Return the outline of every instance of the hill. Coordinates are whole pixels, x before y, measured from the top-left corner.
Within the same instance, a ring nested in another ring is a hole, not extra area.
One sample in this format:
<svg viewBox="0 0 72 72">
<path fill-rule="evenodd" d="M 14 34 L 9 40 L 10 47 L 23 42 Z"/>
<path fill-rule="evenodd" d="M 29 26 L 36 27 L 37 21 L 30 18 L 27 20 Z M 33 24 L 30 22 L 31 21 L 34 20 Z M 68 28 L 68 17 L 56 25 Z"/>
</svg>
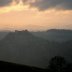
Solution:
<svg viewBox="0 0 72 72">
<path fill-rule="evenodd" d="M 39 32 L 32 32 L 34 35 L 45 39 L 51 41 L 59 42 L 63 42 L 67 41 L 72 40 L 72 30 L 68 30 L 60 29 L 50 29 L 50 30 Z"/>
<path fill-rule="evenodd" d="M 0 41 L 0 60 L 3 60 L 16 63 L 29 65 L 33 66 L 37 66 L 42 67 L 44 66 L 43 60 L 43 56 L 44 57 L 46 53 L 45 54 L 46 50 L 45 48 L 47 48 L 48 42 L 48 41 L 41 38 L 36 37 L 26 30 L 24 31 L 19 31 L 11 32 L 4 38 Z"/>
<path fill-rule="evenodd" d="M 62 43 L 55 42 L 51 42 L 40 37 L 38 37 L 34 35 L 30 32 L 26 30 L 22 31 L 17 31 L 8 33 L 5 37 L 6 38 L 3 38 L 0 42 L 0 60 L 10 62 L 21 64 L 32 66 L 34 66 L 42 68 L 47 67 L 48 65 L 49 60 L 53 57 L 59 55 L 65 57 L 67 60 L 72 62 L 72 41 L 70 41 Z"/>
</svg>

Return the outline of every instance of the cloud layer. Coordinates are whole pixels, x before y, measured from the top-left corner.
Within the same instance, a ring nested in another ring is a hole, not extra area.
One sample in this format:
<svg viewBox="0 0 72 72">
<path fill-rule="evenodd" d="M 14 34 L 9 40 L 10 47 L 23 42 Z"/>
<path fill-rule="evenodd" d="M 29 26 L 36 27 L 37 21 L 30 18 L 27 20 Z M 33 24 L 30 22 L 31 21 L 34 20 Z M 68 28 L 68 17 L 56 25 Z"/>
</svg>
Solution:
<svg viewBox="0 0 72 72">
<path fill-rule="evenodd" d="M 27 2 L 29 3 L 31 0 L 0 0 L 0 7 L 9 5 L 10 3 L 14 2 L 18 3 L 17 4 L 21 1 L 24 3 L 28 3 Z"/>
<path fill-rule="evenodd" d="M 31 7 L 35 7 L 39 9 L 40 10 L 46 10 L 51 8 L 58 9 L 68 10 L 72 10 L 72 0 L 22 0 L 24 3 L 29 4 L 30 4 Z M 0 6 L 4 6 L 7 5 L 13 1 L 13 0 L 0 0 Z M 20 0 L 15 0 L 18 4 Z"/>
<path fill-rule="evenodd" d="M 31 6 L 35 6 L 36 7 L 40 10 L 44 10 L 52 8 L 58 9 L 71 10 L 72 10 L 72 0 L 37 0 L 33 3 L 31 3 Z"/>
</svg>

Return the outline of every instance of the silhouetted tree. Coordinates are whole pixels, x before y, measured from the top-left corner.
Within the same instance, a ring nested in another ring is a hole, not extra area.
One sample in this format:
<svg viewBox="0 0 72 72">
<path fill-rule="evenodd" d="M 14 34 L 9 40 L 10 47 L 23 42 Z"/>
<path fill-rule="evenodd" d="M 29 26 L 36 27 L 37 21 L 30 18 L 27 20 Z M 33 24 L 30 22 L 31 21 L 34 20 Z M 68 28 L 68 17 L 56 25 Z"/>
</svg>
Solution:
<svg viewBox="0 0 72 72">
<path fill-rule="evenodd" d="M 72 63 L 68 63 L 65 69 L 65 72 L 72 72 Z"/>
<path fill-rule="evenodd" d="M 58 56 L 56 56 L 50 60 L 48 68 L 49 68 L 50 72 L 65 72 L 66 65 L 66 61 L 65 61 L 64 57 Z"/>
</svg>

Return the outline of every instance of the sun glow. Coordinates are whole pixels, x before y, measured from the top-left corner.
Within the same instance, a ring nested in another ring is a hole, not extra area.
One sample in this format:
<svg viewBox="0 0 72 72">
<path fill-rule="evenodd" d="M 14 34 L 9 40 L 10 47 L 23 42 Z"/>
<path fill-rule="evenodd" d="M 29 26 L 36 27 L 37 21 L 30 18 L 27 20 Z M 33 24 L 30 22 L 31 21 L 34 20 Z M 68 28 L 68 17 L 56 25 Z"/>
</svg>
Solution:
<svg viewBox="0 0 72 72">
<path fill-rule="evenodd" d="M 28 10 L 29 9 L 29 5 L 23 5 L 25 4 L 21 1 L 23 0 L 20 0 L 18 4 L 17 4 L 15 0 L 13 0 L 12 4 L 11 2 L 9 6 L 3 7 L 0 8 L 0 14 L 12 11 L 17 11 Z"/>
</svg>

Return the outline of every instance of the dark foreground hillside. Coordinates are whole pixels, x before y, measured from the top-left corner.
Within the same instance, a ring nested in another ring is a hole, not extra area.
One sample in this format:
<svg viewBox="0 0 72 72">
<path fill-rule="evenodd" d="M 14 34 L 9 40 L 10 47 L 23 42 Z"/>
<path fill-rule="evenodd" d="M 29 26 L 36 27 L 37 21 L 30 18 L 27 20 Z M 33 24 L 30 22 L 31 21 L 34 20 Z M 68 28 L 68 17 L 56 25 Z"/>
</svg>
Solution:
<svg viewBox="0 0 72 72">
<path fill-rule="evenodd" d="M 29 66 L 17 64 L 8 62 L 2 61 L 0 61 L 0 72 L 45 72 L 45 69 L 38 68 Z"/>
<path fill-rule="evenodd" d="M 0 72 L 72 72 L 72 63 L 67 62 L 64 57 L 58 56 L 53 57 L 49 62 L 49 65 L 45 68 L 41 69 L 43 68 L 39 68 L 31 66 L 22 65 L 14 63 L 7 62 L 3 61 L 0 61 Z"/>
</svg>

